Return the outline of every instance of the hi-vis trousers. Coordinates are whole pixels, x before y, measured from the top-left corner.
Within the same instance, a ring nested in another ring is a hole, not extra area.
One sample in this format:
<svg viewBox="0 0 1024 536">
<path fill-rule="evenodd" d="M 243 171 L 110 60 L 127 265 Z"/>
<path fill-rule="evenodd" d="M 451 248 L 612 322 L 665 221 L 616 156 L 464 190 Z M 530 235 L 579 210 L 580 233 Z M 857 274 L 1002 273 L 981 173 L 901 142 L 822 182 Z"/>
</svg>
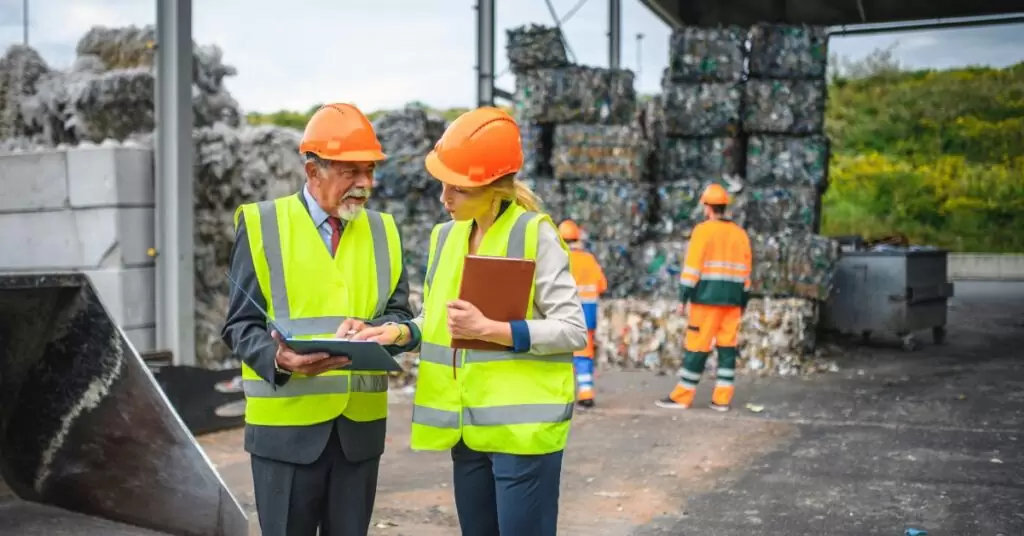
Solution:
<svg viewBox="0 0 1024 536">
<path fill-rule="evenodd" d="M 722 306 L 691 303 L 685 340 L 685 353 L 680 381 L 684 387 L 694 391 L 702 376 L 707 359 L 712 349 L 717 347 L 718 361 L 715 389 L 712 400 L 715 404 L 727 406 L 732 400 L 736 361 L 738 356 L 737 343 L 742 314 L 742 308 L 738 306 Z"/>
</svg>

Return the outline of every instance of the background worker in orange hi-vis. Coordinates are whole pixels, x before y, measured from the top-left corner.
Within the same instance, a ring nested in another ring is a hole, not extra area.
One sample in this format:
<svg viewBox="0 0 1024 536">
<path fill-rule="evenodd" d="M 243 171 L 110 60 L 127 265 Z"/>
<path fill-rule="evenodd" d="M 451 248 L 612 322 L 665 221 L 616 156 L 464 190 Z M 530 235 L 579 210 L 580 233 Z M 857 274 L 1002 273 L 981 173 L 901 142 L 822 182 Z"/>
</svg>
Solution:
<svg viewBox="0 0 1024 536">
<path fill-rule="evenodd" d="M 588 335 L 588 341 L 585 349 L 577 351 L 573 356 L 577 385 L 577 404 L 583 407 L 593 407 L 595 403 L 594 380 L 595 336 L 598 319 L 598 304 L 600 296 L 607 290 L 607 280 L 599 263 L 592 254 L 584 250 L 579 226 L 573 220 L 565 220 L 559 226 L 560 236 L 570 247 L 570 270 L 577 283 L 578 293 L 583 309 Z"/>
<path fill-rule="evenodd" d="M 680 281 L 680 298 L 684 308 L 689 301 L 688 324 L 685 339 L 685 354 L 679 382 L 667 397 L 657 402 L 659 407 L 685 409 L 692 405 L 697 385 L 704 371 L 706 361 L 713 347 L 717 347 L 718 357 L 717 375 L 710 408 L 726 412 L 730 407 L 734 392 L 735 367 L 738 355 L 737 345 L 742 313 L 750 296 L 752 255 L 749 237 L 743 228 L 725 218 L 725 210 L 730 200 L 727 191 L 720 185 L 714 184 L 707 187 L 701 198 L 707 220 L 697 225 L 692 233 Z"/>
</svg>

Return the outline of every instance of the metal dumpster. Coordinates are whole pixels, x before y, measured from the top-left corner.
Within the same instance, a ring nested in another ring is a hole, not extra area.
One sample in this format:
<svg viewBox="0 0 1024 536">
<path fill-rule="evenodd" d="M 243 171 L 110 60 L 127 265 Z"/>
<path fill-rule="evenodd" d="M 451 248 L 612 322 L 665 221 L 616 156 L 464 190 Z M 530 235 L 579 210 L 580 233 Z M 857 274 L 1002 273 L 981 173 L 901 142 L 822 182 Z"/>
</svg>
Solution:
<svg viewBox="0 0 1024 536">
<path fill-rule="evenodd" d="M 824 328 L 847 334 L 859 334 L 867 338 L 873 333 L 888 332 L 900 336 L 905 350 L 913 350 L 917 345 L 914 333 L 931 328 L 934 342 L 940 345 L 945 339 L 947 316 L 947 300 L 955 294 L 953 284 L 947 280 L 947 250 L 919 250 L 899 248 L 879 251 L 847 251 L 843 253 L 835 274 L 833 292 L 821 313 Z"/>
</svg>

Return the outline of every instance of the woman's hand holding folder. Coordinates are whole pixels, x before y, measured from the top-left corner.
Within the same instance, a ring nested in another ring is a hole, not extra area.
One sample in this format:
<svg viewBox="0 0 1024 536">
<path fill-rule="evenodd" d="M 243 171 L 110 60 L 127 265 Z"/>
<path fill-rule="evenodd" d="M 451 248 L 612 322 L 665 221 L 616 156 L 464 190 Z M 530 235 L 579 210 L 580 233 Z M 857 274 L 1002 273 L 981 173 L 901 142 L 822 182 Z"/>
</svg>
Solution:
<svg viewBox="0 0 1024 536">
<path fill-rule="evenodd" d="M 464 300 L 454 300 L 448 303 L 448 327 L 452 337 L 459 339 L 470 339 L 486 341 L 506 346 L 512 346 L 512 338 L 511 329 L 508 323 L 495 321 L 488 318 L 473 304 Z"/>
</svg>

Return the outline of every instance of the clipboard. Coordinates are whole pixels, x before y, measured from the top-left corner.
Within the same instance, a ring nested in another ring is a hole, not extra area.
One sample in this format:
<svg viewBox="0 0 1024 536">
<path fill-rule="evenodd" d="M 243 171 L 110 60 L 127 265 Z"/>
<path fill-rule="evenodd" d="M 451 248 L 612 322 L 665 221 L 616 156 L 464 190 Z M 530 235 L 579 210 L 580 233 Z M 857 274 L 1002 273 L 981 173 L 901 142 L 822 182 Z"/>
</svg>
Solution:
<svg viewBox="0 0 1024 536">
<path fill-rule="evenodd" d="M 536 268 L 535 261 L 528 259 L 467 255 L 464 261 L 459 294 L 459 299 L 472 303 L 489 319 L 502 322 L 526 319 Z M 486 341 L 454 338 L 451 343 L 452 348 L 459 349 L 506 351 L 507 347 Z"/>
<path fill-rule="evenodd" d="M 351 364 L 340 370 L 402 372 L 401 365 L 386 351 L 382 345 L 374 341 L 355 341 L 331 338 L 309 339 L 300 339 L 288 338 L 283 343 L 298 354 L 325 353 L 337 356 L 344 355 L 350 358 Z"/>
</svg>

